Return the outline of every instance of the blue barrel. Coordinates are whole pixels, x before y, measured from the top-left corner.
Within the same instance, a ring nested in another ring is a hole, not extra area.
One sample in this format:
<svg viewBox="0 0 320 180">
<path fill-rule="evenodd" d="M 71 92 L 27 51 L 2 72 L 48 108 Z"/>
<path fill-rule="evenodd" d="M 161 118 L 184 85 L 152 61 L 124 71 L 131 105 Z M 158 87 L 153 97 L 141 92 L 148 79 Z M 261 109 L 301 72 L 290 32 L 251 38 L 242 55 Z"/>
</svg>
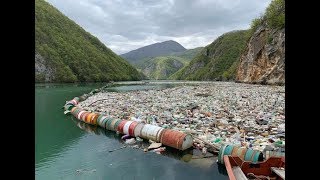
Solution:
<svg viewBox="0 0 320 180">
<path fill-rule="evenodd" d="M 245 161 L 254 162 L 252 163 L 258 162 L 263 160 L 263 155 L 261 151 L 255 150 L 248 148 L 231 145 L 223 145 L 225 146 L 221 146 L 218 156 L 218 162 L 222 164 L 224 164 L 223 156 L 226 155 L 237 156 L 243 160 Z"/>
<path fill-rule="evenodd" d="M 222 164 L 224 164 L 223 156 L 226 155 L 231 155 L 232 151 L 234 147 L 233 145 L 225 145 L 221 146 L 221 147 L 218 154 L 218 162 Z"/>
<path fill-rule="evenodd" d="M 250 148 L 248 148 L 244 157 L 244 161 L 247 161 L 255 163 L 259 161 L 259 157 L 263 156 L 262 152 L 257 150 L 254 150 Z"/>
</svg>

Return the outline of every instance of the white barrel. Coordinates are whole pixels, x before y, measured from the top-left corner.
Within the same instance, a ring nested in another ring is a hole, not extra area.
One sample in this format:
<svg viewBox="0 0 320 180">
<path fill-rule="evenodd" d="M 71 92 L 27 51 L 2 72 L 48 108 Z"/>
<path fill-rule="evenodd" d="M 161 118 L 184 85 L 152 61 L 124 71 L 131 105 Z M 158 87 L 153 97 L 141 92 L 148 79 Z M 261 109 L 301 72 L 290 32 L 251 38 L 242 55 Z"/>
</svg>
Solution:
<svg viewBox="0 0 320 180">
<path fill-rule="evenodd" d="M 127 122 L 126 122 L 123 128 L 123 133 L 128 135 L 129 133 L 129 127 L 131 124 L 132 123 L 135 121 L 129 121 Z"/>
<path fill-rule="evenodd" d="M 193 143 L 193 139 L 191 135 L 187 134 L 184 138 L 182 145 L 182 150 L 183 150 L 187 149 L 191 147 Z"/>
<path fill-rule="evenodd" d="M 86 112 L 87 111 L 82 111 L 78 114 L 77 119 L 81 120 L 80 117 L 82 114 Z"/>
<path fill-rule="evenodd" d="M 139 124 L 135 127 L 134 132 L 134 136 L 137 137 L 141 137 L 141 131 L 143 128 L 145 124 L 143 123 L 137 123 Z"/>
<path fill-rule="evenodd" d="M 158 142 L 160 141 L 157 141 L 158 133 L 160 131 L 163 129 L 162 127 L 154 126 L 152 130 L 148 132 L 148 137 L 152 140 Z"/>
<path fill-rule="evenodd" d="M 148 124 L 146 124 L 141 131 L 141 136 L 142 138 L 149 139 L 155 141 L 157 140 L 157 132 L 162 128 L 160 127 Z"/>
<path fill-rule="evenodd" d="M 161 128 L 157 133 L 156 137 L 156 141 L 159 142 L 160 142 L 161 136 L 162 131 L 163 133 L 164 128 Z"/>
</svg>

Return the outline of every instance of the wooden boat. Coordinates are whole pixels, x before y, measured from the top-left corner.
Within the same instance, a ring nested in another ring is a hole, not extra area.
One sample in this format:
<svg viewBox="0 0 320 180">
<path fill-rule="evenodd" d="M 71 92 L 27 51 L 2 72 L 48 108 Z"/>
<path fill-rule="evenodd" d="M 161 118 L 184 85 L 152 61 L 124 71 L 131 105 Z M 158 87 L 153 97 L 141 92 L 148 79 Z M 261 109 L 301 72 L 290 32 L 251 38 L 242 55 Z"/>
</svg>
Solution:
<svg viewBox="0 0 320 180">
<path fill-rule="evenodd" d="M 264 161 L 256 163 L 253 163 L 248 161 L 244 161 L 240 158 L 238 156 L 234 156 L 224 155 L 224 163 L 230 180 L 240 180 L 257 179 L 262 180 L 266 179 L 275 180 L 284 180 L 285 178 L 285 158 L 283 157 L 271 157 L 268 159 Z"/>
</svg>

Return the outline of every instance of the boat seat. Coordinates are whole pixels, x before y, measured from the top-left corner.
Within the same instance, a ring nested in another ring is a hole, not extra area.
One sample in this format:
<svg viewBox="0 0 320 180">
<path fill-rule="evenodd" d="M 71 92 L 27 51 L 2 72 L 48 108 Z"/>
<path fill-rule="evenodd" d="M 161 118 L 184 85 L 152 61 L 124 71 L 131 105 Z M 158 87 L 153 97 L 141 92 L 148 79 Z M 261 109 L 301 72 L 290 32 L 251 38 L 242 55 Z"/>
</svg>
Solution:
<svg viewBox="0 0 320 180">
<path fill-rule="evenodd" d="M 239 166 L 235 166 L 231 168 L 233 169 L 232 170 L 234 174 L 234 176 L 235 176 L 237 180 L 249 180 L 247 178 Z"/>
<path fill-rule="evenodd" d="M 285 170 L 283 169 L 281 169 L 277 167 L 271 167 L 272 172 L 273 172 L 283 179 L 285 179 Z"/>
</svg>

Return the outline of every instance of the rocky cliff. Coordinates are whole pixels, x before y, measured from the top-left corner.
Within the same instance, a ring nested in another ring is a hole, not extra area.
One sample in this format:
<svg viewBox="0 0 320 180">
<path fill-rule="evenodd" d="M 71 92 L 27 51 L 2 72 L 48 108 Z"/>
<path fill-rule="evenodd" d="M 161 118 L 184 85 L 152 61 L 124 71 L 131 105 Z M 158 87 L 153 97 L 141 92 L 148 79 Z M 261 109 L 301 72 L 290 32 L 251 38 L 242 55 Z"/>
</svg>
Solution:
<svg viewBox="0 0 320 180">
<path fill-rule="evenodd" d="M 268 28 L 264 23 L 263 25 L 259 26 L 253 34 L 248 43 L 245 52 L 241 55 L 239 64 L 236 75 L 236 81 L 239 82 L 251 83 L 268 84 L 272 84 L 283 85 L 285 82 L 285 28 L 277 29 L 272 29 Z"/>
</svg>

